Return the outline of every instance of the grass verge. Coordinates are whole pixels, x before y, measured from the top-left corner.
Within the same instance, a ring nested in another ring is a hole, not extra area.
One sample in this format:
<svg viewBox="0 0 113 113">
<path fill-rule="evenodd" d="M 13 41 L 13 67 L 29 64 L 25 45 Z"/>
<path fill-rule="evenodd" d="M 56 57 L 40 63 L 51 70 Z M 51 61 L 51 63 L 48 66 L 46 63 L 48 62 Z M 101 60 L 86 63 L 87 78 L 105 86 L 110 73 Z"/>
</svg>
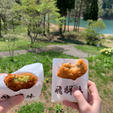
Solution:
<svg viewBox="0 0 113 113">
<path fill-rule="evenodd" d="M 103 47 L 99 47 L 88 45 L 75 45 L 75 49 L 76 48 L 84 52 L 91 54 L 96 55 L 100 53 L 99 51 L 102 49 L 103 49 Z"/>
</svg>

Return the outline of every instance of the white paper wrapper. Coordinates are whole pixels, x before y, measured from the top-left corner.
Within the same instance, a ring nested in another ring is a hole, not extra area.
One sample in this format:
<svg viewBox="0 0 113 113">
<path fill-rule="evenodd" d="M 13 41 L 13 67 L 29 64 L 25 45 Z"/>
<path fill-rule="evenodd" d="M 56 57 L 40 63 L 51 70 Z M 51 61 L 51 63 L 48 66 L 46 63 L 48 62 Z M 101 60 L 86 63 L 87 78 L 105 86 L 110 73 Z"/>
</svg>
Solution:
<svg viewBox="0 0 113 113">
<path fill-rule="evenodd" d="M 8 75 L 6 74 L 4 74 L 0 76 L 0 99 L 8 98 L 8 96 L 13 96 L 18 94 L 22 94 L 24 95 L 24 99 L 29 101 L 34 100 L 38 100 L 38 99 L 40 95 L 44 79 L 43 65 L 40 63 L 36 63 L 28 65 L 27 65 L 18 70 L 19 71 L 17 71 L 13 73 L 18 73 L 29 72 L 33 74 L 38 77 L 38 80 L 36 84 L 32 87 L 28 89 L 22 89 L 16 92 L 15 92 L 7 87 L 4 82 L 4 78 Z"/>
<path fill-rule="evenodd" d="M 88 77 L 88 71 L 82 76 L 76 79 L 77 80 L 65 79 L 61 78 L 57 76 L 57 73 L 60 67 L 63 63 L 70 63 L 75 64 L 77 60 L 78 59 L 53 59 L 53 63 L 52 76 L 52 96 L 51 101 L 54 102 L 62 102 L 63 100 L 67 100 L 72 102 L 76 102 L 76 101 L 72 93 L 72 90 L 74 87 L 80 89 L 78 90 L 82 90 L 81 91 L 86 99 L 87 99 L 87 95 L 88 93 L 87 89 Z M 84 60 L 88 67 L 88 61 L 84 59 Z"/>
</svg>

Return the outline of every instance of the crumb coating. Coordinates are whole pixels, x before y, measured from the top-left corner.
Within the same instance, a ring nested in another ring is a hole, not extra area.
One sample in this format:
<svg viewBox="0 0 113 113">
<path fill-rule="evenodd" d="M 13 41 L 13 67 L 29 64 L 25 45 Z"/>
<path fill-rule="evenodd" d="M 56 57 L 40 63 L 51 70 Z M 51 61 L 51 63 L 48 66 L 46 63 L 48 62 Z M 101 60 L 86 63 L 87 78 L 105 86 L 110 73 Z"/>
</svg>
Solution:
<svg viewBox="0 0 113 113">
<path fill-rule="evenodd" d="M 8 88 L 9 88 L 14 91 L 18 91 L 22 89 L 28 89 L 35 85 L 38 80 L 38 77 L 36 76 L 31 73 L 25 72 L 27 73 L 13 74 L 9 74 L 5 77 L 4 82 Z"/>
<path fill-rule="evenodd" d="M 79 77 L 80 77 L 86 73 L 88 68 L 86 63 L 85 63 L 83 59 L 78 59 L 80 60 L 77 60 L 76 64 L 66 63 L 62 64 L 62 65 L 58 71 L 57 76 L 61 77 L 62 78 L 70 79 L 75 80 Z"/>
</svg>

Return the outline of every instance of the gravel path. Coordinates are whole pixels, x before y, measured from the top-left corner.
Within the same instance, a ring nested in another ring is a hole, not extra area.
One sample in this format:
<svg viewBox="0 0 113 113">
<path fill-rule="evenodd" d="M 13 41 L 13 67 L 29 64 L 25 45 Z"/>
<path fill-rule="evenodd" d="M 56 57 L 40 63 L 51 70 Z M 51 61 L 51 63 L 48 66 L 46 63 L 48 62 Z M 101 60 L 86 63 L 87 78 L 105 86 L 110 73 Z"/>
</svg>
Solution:
<svg viewBox="0 0 113 113">
<path fill-rule="evenodd" d="M 74 44 L 72 45 L 73 44 L 69 45 L 50 45 L 47 47 L 52 48 L 57 48 L 57 51 L 59 47 L 59 52 L 61 48 L 62 49 L 62 53 L 76 57 L 82 57 L 80 58 L 88 57 L 88 53 L 83 52 L 77 49 L 76 49 Z"/>
<path fill-rule="evenodd" d="M 76 57 L 80 57 L 85 58 L 83 57 L 88 57 L 88 54 L 83 52 L 79 50 L 74 47 L 76 45 L 72 44 L 69 45 L 70 44 L 68 44 L 66 45 L 49 45 L 49 46 L 38 49 L 33 50 L 29 50 L 29 53 L 30 52 L 34 52 L 38 53 L 51 50 L 55 51 L 59 51 L 65 54 L 70 55 Z M 26 54 L 28 51 L 26 50 L 16 50 L 14 53 L 14 55 L 22 54 Z M 0 52 L 0 57 L 10 56 L 9 52 Z"/>
</svg>

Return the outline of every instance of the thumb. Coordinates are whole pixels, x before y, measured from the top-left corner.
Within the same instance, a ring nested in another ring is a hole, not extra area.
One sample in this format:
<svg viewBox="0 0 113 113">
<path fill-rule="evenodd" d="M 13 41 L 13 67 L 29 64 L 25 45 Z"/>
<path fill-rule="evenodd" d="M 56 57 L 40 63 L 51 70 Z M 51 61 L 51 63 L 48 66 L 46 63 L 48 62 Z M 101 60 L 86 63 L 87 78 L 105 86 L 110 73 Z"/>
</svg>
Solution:
<svg viewBox="0 0 113 113">
<path fill-rule="evenodd" d="M 79 90 L 77 90 L 74 92 L 74 96 L 78 103 L 79 108 L 82 109 L 83 107 L 88 105 L 88 104 L 83 95 Z"/>
<path fill-rule="evenodd" d="M 0 103 L 0 107 L 2 107 L 3 111 L 2 113 L 4 113 L 4 110 L 6 112 L 16 105 L 20 104 L 24 99 L 23 95 L 16 95 L 18 96 L 13 96 L 6 100 Z"/>
</svg>

